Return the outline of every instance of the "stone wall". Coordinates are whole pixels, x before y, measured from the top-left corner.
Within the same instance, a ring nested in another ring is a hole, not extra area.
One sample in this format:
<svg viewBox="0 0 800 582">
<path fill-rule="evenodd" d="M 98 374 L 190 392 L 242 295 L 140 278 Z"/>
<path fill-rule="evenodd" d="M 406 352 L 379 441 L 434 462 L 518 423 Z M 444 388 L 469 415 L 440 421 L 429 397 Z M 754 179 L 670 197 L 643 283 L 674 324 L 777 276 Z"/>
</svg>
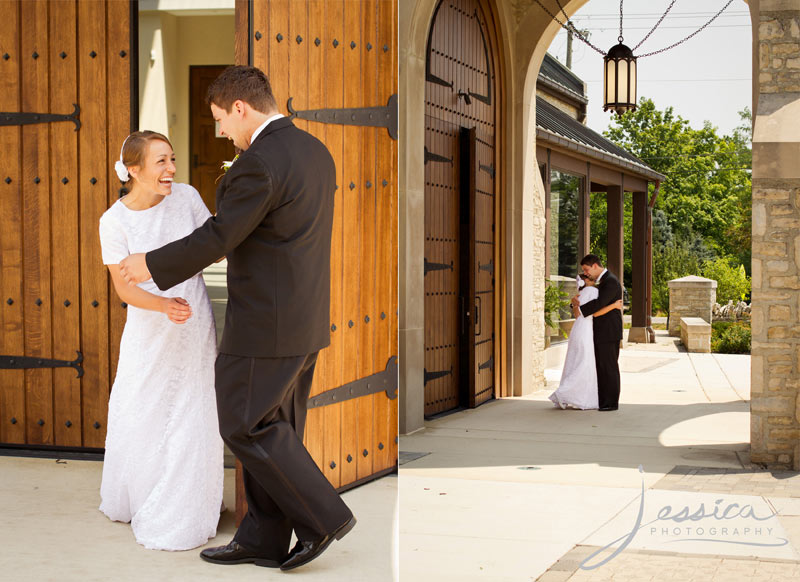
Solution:
<svg viewBox="0 0 800 582">
<path fill-rule="evenodd" d="M 800 360 L 800 271 L 800 181 L 759 179 L 753 182 L 752 335 L 751 430 L 751 461 L 800 470 L 800 376 L 797 371 Z"/>
<path fill-rule="evenodd" d="M 712 310 L 716 300 L 717 281 L 696 276 L 688 276 L 668 282 L 669 292 L 669 335 L 677 337 L 681 336 L 681 317 L 698 317 L 710 324 L 712 320 Z"/>
<path fill-rule="evenodd" d="M 800 321 L 800 161 L 800 22 L 800 0 L 760 0 L 757 27 L 758 64 L 758 90 L 753 142 L 752 263 L 751 460 L 776 469 L 800 469 Z"/>
<path fill-rule="evenodd" d="M 772 12 L 762 12 L 758 30 L 759 39 L 759 88 L 761 93 L 771 93 L 800 92 L 800 24 L 797 19 L 797 11 L 791 10 L 784 10 Z"/>
</svg>

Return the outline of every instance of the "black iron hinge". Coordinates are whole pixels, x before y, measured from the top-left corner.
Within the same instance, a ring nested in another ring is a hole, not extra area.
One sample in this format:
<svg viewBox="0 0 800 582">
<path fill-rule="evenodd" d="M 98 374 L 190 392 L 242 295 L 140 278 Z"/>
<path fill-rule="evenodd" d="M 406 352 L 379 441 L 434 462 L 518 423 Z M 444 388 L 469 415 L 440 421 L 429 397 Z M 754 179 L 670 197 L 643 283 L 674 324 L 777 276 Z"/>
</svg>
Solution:
<svg viewBox="0 0 800 582">
<path fill-rule="evenodd" d="M 394 94 L 389 97 L 387 105 L 383 107 L 343 108 L 337 109 L 324 109 L 297 111 L 292 106 L 293 97 L 288 99 L 287 107 L 291 118 L 297 118 L 321 123 L 373 127 L 383 127 L 387 129 L 390 137 L 394 140 L 398 140 L 398 95 Z"/>
<path fill-rule="evenodd" d="M 308 399 L 307 409 L 309 409 L 337 403 L 367 395 L 384 392 L 389 399 L 397 399 L 398 381 L 398 373 L 397 356 L 392 356 L 388 361 L 384 370 L 376 374 L 359 379 L 334 389 L 326 391 Z"/>
<path fill-rule="evenodd" d="M 446 162 L 452 165 L 453 159 L 434 153 L 429 151 L 427 147 L 425 147 L 424 152 L 424 164 L 426 164 L 430 161 L 441 162 Z"/>
<path fill-rule="evenodd" d="M 80 109 L 77 104 L 73 104 L 74 108 L 73 113 L 69 114 L 34 113 L 22 112 L 0 112 L 0 126 L 9 126 L 69 121 L 75 123 L 75 131 L 79 130 L 81 126 L 79 118 Z"/>
<path fill-rule="evenodd" d="M 430 372 L 426 369 L 424 369 L 424 386 L 429 382 L 452 374 L 452 365 L 449 370 L 438 371 Z"/>
<path fill-rule="evenodd" d="M 424 257 L 424 275 L 428 275 L 427 274 L 432 271 L 447 270 L 453 271 L 453 263 L 451 260 L 450 264 L 438 263 L 430 262 Z"/>
<path fill-rule="evenodd" d="M 72 361 L 58 360 L 24 356 L 0 356 L 0 369 L 24 369 L 47 368 L 72 367 L 76 370 L 78 379 L 83 376 L 84 371 L 81 365 L 83 358 L 81 351 L 76 351 L 77 355 L 76 359 Z"/>
</svg>

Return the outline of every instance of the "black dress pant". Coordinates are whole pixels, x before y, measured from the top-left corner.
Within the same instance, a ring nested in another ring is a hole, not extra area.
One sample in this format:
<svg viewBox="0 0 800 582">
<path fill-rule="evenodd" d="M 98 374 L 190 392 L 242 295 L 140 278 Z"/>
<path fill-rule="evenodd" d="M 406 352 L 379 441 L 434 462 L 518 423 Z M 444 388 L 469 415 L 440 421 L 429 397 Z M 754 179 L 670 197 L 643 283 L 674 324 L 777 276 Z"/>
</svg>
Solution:
<svg viewBox="0 0 800 582">
<path fill-rule="evenodd" d="M 304 356 L 281 358 L 254 358 L 220 354 L 216 362 L 216 392 L 221 437 L 244 466 L 243 478 L 248 508 L 234 539 L 246 547 L 259 552 L 265 557 L 281 561 L 287 555 L 293 529 L 300 540 L 317 540 L 349 520 L 353 515 L 306 450 L 302 441 L 306 417 L 306 408 L 318 353 Z"/>
<path fill-rule="evenodd" d="M 595 342 L 594 348 L 598 387 L 598 400 L 600 408 L 613 407 L 618 407 L 620 392 L 620 375 L 618 362 L 619 350 L 619 341 L 613 342 Z"/>
</svg>

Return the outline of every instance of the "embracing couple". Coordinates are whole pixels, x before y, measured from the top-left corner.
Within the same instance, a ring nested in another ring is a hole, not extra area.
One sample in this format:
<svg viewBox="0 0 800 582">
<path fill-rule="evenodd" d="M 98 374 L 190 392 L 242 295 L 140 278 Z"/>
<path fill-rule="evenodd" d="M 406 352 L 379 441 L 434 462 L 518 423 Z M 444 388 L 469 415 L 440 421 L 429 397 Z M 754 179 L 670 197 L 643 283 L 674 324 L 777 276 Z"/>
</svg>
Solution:
<svg viewBox="0 0 800 582">
<path fill-rule="evenodd" d="M 289 570 L 309 562 L 352 529 L 356 520 L 302 444 L 307 404 L 318 352 L 329 344 L 330 255 L 335 183 L 335 163 L 324 145 L 280 114 L 266 76 L 258 68 L 238 66 L 228 68 L 210 85 L 206 99 L 222 134 L 242 151 L 218 184 L 215 215 L 211 216 L 194 187 L 173 182 L 176 161 L 168 138 L 153 131 L 134 132 L 125 140 L 116 169 L 128 192 L 99 220 L 102 253 L 118 295 L 128 306 L 116 377 L 111 391 L 100 509 L 113 521 L 130 522 L 137 541 L 150 549 L 185 550 L 200 546 L 215 536 L 223 501 L 223 440 L 242 463 L 248 511 L 230 544 L 201 551 L 202 559 L 219 564 L 252 563 Z M 229 297 L 223 336 L 218 356 L 214 323 L 201 272 L 206 266 L 227 257 Z M 298 543 L 289 550 L 293 531 Z"/>
<path fill-rule="evenodd" d="M 549 397 L 559 408 L 598 409 L 602 411 L 618 410 L 620 390 L 620 376 L 618 362 L 619 351 L 622 338 L 622 287 L 616 276 L 604 268 L 598 255 L 588 254 L 580 262 L 582 272 L 577 276 L 578 294 L 570 299 L 575 320 L 569 336 L 567 353 L 559 386 Z"/>
</svg>

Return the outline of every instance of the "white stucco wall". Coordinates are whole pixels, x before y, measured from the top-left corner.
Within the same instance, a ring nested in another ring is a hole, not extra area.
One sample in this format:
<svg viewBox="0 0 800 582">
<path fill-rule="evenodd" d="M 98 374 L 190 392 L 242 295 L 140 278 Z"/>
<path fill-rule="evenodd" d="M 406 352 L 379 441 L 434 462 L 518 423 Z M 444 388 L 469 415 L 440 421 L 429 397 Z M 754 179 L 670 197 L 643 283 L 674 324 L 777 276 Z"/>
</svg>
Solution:
<svg viewBox="0 0 800 582">
<path fill-rule="evenodd" d="M 176 181 L 189 182 L 190 146 L 190 115 L 189 104 L 190 78 L 189 67 L 193 65 L 217 65 L 234 63 L 235 20 L 233 14 L 195 15 L 160 11 L 156 12 L 140 12 L 139 31 L 139 76 L 140 130 L 148 129 L 161 132 L 168 136 L 174 147 L 177 168 Z"/>
</svg>

